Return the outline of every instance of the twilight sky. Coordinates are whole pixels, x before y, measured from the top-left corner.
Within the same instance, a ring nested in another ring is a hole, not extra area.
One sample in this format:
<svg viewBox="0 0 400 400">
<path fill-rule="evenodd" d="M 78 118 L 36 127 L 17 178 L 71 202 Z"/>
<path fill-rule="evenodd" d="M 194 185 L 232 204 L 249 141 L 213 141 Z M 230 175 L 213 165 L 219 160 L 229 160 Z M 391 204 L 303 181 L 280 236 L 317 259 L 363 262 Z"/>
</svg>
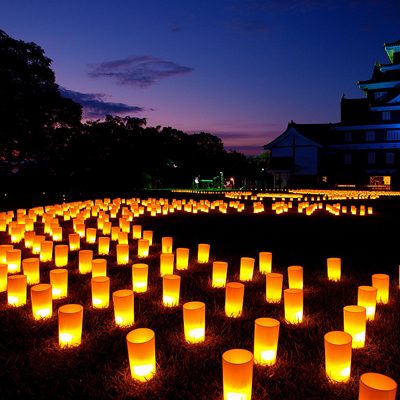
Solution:
<svg viewBox="0 0 400 400">
<path fill-rule="evenodd" d="M 149 126 L 170 126 L 188 133 L 208 132 L 222 138 L 226 150 L 233 149 L 249 154 L 260 154 L 262 147 L 283 132 L 291 120 L 300 123 L 340 122 L 340 99 L 343 93 L 349 98 L 364 97 L 356 81 L 370 79 L 375 61 L 389 63 L 382 44 L 400 40 L 400 2 L 396 0 L 178 0 L 110 0 L 50 1 L 2 0 L 0 7 L 0 27 L 11 37 L 40 45 L 51 60 L 56 79 L 65 95 L 82 103 L 87 119 L 101 119 L 106 114 L 146 118 Z"/>
</svg>

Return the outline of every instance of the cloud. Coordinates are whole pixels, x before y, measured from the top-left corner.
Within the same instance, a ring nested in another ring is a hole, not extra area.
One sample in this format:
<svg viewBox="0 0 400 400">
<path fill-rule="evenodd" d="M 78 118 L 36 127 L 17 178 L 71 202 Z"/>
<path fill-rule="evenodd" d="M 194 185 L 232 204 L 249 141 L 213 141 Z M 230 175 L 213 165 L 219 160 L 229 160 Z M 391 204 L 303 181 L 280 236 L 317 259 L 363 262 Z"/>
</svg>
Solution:
<svg viewBox="0 0 400 400">
<path fill-rule="evenodd" d="M 62 87 L 59 88 L 59 89 L 63 97 L 70 98 L 76 102 L 81 104 L 83 108 L 83 117 L 92 119 L 101 118 L 108 114 L 111 115 L 123 115 L 139 113 L 145 109 L 137 106 L 132 106 L 122 103 L 116 103 L 104 101 L 109 96 L 99 93 L 84 93 L 68 90 Z"/>
<path fill-rule="evenodd" d="M 151 86 L 159 82 L 160 80 L 178 75 L 184 75 L 193 72 L 194 68 L 182 66 L 173 62 L 167 61 L 151 56 L 130 56 L 125 59 L 118 60 L 89 65 L 87 69 L 88 75 L 93 78 L 109 78 L 115 80 L 118 85 L 127 86 L 133 86 L 143 88 Z"/>
</svg>

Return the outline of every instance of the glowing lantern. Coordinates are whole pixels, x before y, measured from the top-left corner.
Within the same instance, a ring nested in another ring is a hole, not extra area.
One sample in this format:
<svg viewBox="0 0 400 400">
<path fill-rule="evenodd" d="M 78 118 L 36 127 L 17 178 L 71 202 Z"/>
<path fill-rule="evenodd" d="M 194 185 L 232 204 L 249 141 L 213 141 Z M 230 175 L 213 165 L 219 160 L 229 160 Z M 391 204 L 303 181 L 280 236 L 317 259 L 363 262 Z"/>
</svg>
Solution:
<svg viewBox="0 0 400 400">
<path fill-rule="evenodd" d="M 98 240 L 98 254 L 101 255 L 108 255 L 109 253 L 110 241 L 110 237 L 106 236 L 107 237 L 99 237 Z"/>
<path fill-rule="evenodd" d="M 171 275 L 173 274 L 174 262 L 174 254 L 166 253 L 162 253 L 160 256 L 160 272 L 161 276 L 167 275 Z"/>
<path fill-rule="evenodd" d="M 142 226 L 140 225 L 132 225 L 132 233 L 133 239 L 140 239 L 142 236 Z"/>
<path fill-rule="evenodd" d="M 8 265 L 6 264 L 0 263 L 0 292 L 3 292 L 7 290 L 7 285 L 8 269 Z"/>
<path fill-rule="evenodd" d="M 52 298 L 55 299 L 60 299 L 66 297 L 67 297 L 68 285 L 68 270 L 66 269 L 56 269 L 50 271 L 50 283 L 52 287 Z"/>
<path fill-rule="evenodd" d="M 303 268 L 300 266 L 295 265 L 297 266 L 292 266 L 288 267 L 288 274 L 289 288 L 294 289 L 303 289 Z"/>
<path fill-rule="evenodd" d="M 177 275 L 163 275 L 163 305 L 169 307 L 176 306 L 179 304 L 180 288 L 181 277 Z"/>
<path fill-rule="evenodd" d="M 366 307 L 366 314 L 367 320 L 374 320 L 376 307 L 377 291 L 377 287 L 367 286 L 359 286 L 358 289 L 358 303 L 357 301 L 358 306 Z"/>
<path fill-rule="evenodd" d="M 254 362 L 258 364 L 271 366 L 275 364 L 276 360 L 277 350 L 279 335 L 280 323 L 278 320 L 271 318 L 259 318 L 255 320 L 254 349 Z"/>
<path fill-rule="evenodd" d="M 40 243 L 40 261 L 45 262 L 47 262 L 52 261 L 53 251 L 53 242 L 51 241 L 43 241 L 41 242 Z"/>
<path fill-rule="evenodd" d="M 34 319 L 50 318 L 52 315 L 52 288 L 50 284 L 39 284 L 31 287 L 31 295 L 32 311 Z"/>
<path fill-rule="evenodd" d="M 28 284 L 36 284 L 40 282 L 40 278 L 39 259 L 37 258 L 28 258 L 23 260 L 22 261 L 23 272 L 25 276 L 26 275 Z"/>
<path fill-rule="evenodd" d="M 241 258 L 240 267 L 240 280 L 244 281 L 248 281 L 252 280 L 253 276 L 254 266 L 255 260 L 256 259 L 247 257 L 243 257 Z"/>
<path fill-rule="evenodd" d="M 69 304 L 61 306 L 58 310 L 58 318 L 59 340 L 59 346 L 62 348 L 79 346 L 81 343 L 82 330 L 83 316 L 83 306 L 76 304 Z"/>
<path fill-rule="evenodd" d="M 18 223 L 18 226 L 14 227 L 11 228 L 11 242 L 14 243 L 18 243 L 22 240 L 24 231 L 25 231 L 24 226 L 20 227 Z"/>
<path fill-rule="evenodd" d="M 172 237 L 162 237 L 162 253 L 166 254 L 168 253 L 172 253 L 172 249 L 173 239 Z"/>
<path fill-rule="evenodd" d="M 26 231 L 24 234 L 24 239 L 25 247 L 28 248 L 33 248 L 33 241 L 35 236 L 35 232 L 33 231 Z"/>
<path fill-rule="evenodd" d="M 85 236 L 85 224 L 83 223 L 78 223 L 74 226 L 76 226 L 75 232 L 82 238 L 86 237 Z"/>
<path fill-rule="evenodd" d="M 92 268 L 93 251 L 91 250 L 80 250 L 79 253 L 79 271 L 82 275 L 83 274 L 91 272 Z"/>
<path fill-rule="evenodd" d="M 127 244 L 118 244 L 116 245 L 117 259 L 117 264 L 119 265 L 123 265 L 128 263 L 129 261 L 129 245 Z"/>
<path fill-rule="evenodd" d="M 153 231 L 147 230 L 148 231 L 143 231 L 143 239 L 149 240 L 149 244 L 151 247 L 153 240 Z"/>
<path fill-rule="evenodd" d="M 266 276 L 266 301 L 270 303 L 273 303 L 280 302 L 282 297 L 282 293 L 283 275 L 279 273 L 268 273 Z"/>
<path fill-rule="evenodd" d="M 223 353 L 222 358 L 223 361 L 222 365 L 223 369 L 223 400 L 251 400 L 252 394 L 253 364 L 253 355 L 250 351 L 242 349 L 232 349 Z"/>
<path fill-rule="evenodd" d="M 339 258 L 328 258 L 327 261 L 327 269 L 328 279 L 334 281 L 340 281 L 341 277 L 341 259 Z"/>
<path fill-rule="evenodd" d="M 111 227 L 111 240 L 114 241 L 118 240 L 119 236 L 120 228 L 115 226 Z"/>
<path fill-rule="evenodd" d="M 301 323 L 303 318 L 303 289 L 294 289 L 290 288 L 284 290 L 284 299 L 285 319 L 290 323 Z"/>
<path fill-rule="evenodd" d="M 203 342 L 205 338 L 205 303 L 197 301 L 194 301 L 183 304 L 183 309 L 184 331 L 185 338 L 188 343 L 196 343 Z"/>
<path fill-rule="evenodd" d="M 213 287 L 220 288 L 225 287 L 226 283 L 227 271 L 228 267 L 228 263 L 226 262 L 214 261 L 216 262 L 213 262 L 212 285 Z"/>
<path fill-rule="evenodd" d="M 208 263 L 209 259 L 210 245 L 206 244 L 199 244 L 198 247 L 198 262 L 201 263 Z"/>
<path fill-rule="evenodd" d="M 244 284 L 236 282 L 226 283 L 225 313 L 228 317 L 232 317 L 236 318 L 242 315 L 243 304 L 244 294 Z"/>
<path fill-rule="evenodd" d="M 150 380 L 154 375 L 156 371 L 155 348 L 155 334 L 153 330 L 146 328 L 139 328 L 128 333 L 126 337 L 127 343 L 129 361 L 132 378 L 136 379 L 143 382 Z"/>
<path fill-rule="evenodd" d="M 345 382 L 350 378 L 352 349 L 352 337 L 349 333 L 340 331 L 333 331 L 324 335 L 325 357 L 325 367 L 327 376 L 332 380 L 339 382 Z"/>
<path fill-rule="evenodd" d="M 187 248 L 177 248 L 176 251 L 176 268 L 179 270 L 184 270 L 188 268 L 189 254 L 189 249 Z"/>
<path fill-rule="evenodd" d="M 132 281 L 133 291 L 136 292 L 140 293 L 145 292 L 147 291 L 148 281 L 148 264 L 138 263 L 133 265 L 132 266 Z"/>
<path fill-rule="evenodd" d="M 86 242 L 92 244 L 94 244 L 96 242 L 96 238 L 97 230 L 96 228 L 87 228 L 86 231 Z"/>
<path fill-rule="evenodd" d="M 96 276 L 91 278 L 92 300 L 92 304 L 93 308 L 107 308 L 109 305 L 110 282 L 110 278 L 105 276 Z"/>
<path fill-rule="evenodd" d="M 62 227 L 58 227 L 60 226 L 52 228 L 52 235 L 53 241 L 62 241 Z"/>
<path fill-rule="evenodd" d="M 366 308 L 361 306 L 352 305 L 344 307 L 344 331 L 348 333 L 352 336 L 352 348 L 359 348 L 364 347 L 366 334 Z"/>
<path fill-rule="evenodd" d="M 68 245 L 57 245 L 54 247 L 55 259 L 55 266 L 58 267 L 62 267 L 67 266 L 68 262 Z"/>
<path fill-rule="evenodd" d="M 139 239 L 138 242 L 138 257 L 143 258 L 148 257 L 149 253 L 149 241 L 145 239 Z"/>
<path fill-rule="evenodd" d="M 91 269 L 92 273 L 92 278 L 99 276 L 107 276 L 107 260 L 105 259 L 96 259 L 92 260 L 92 265 Z"/>
<path fill-rule="evenodd" d="M 396 396 L 397 388 L 397 384 L 394 380 L 387 376 L 380 374 L 371 372 L 369 373 L 362 374 L 360 378 L 359 395 L 358 400 L 395 400 Z"/>
<path fill-rule="evenodd" d="M 10 249 L 6 251 L 6 262 L 8 266 L 8 271 L 11 273 L 15 273 L 20 272 L 21 268 L 21 250 L 17 249 Z"/>
<path fill-rule="evenodd" d="M 259 269 L 260 273 L 262 273 L 266 274 L 271 273 L 272 267 L 272 253 L 270 252 L 260 252 L 259 255 Z"/>
<path fill-rule="evenodd" d="M 372 276 L 372 286 L 377 288 L 377 302 L 380 302 L 384 304 L 388 303 L 389 297 L 389 275 L 383 274 L 375 274 L 373 275 Z"/>
<path fill-rule="evenodd" d="M 32 253 L 35 254 L 40 254 L 41 244 L 42 241 L 45 241 L 45 236 L 43 235 L 35 235 L 33 239 L 33 244 Z"/>
<path fill-rule="evenodd" d="M 0 245 L 0 263 L 6 263 L 6 252 L 9 250 L 13 249 L 14 246 L 10 244 L 8 245 Z"/>
<path fill-rule="evenodd" d="M 129 244 L 128 233 L 128 232 L 127 232 L 122 231 L 118 232 L 118 244 L 123 244 L 127 245 Z"/>
<path fill-rule="evenodd" d="M 14 275 L 12 276 L 8 276 L 7 281 L 7 292 L 8 304 L 14 306 L 21 306 L 26 304 L 27 290 L 27 279 L 26 275 Z"/>
<path fill-rule="evenodd" d="M 70 234 L 68 235 L 69 239 L 69 247 L 70 251 L 79 250 L 80 248 L 80 238 L 79 234 L 75 233 L 76 234 Z"/>
<path fill-rule="evenodd" d="M 132 290 L 119 290 L 113 293 L 114 312 L 116 324 L 122 326 L 128 326 L 134 324 L 134 298 Z"/>
</svg>

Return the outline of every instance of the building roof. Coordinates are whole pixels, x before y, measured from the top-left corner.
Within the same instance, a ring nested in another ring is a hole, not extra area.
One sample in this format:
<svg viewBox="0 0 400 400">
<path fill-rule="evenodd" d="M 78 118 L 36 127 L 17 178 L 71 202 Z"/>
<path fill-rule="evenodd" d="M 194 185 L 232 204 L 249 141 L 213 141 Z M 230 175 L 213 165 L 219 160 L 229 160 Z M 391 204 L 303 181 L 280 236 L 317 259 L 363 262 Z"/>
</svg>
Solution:
<svg viewBox="0 0 400 400">
<path fill-rule="evenodd" d="M 373 71 L 373 75 L 372 75 L 371 79 L 363 81 L 358 81 L 358 86 L 372 83 L 389 82 L 395 82 L 400 80 L 400 69 L 389 69 L 384 72 L 382 72 L 382 71 L 379 64 L 376 64 Z"/>
</svg>

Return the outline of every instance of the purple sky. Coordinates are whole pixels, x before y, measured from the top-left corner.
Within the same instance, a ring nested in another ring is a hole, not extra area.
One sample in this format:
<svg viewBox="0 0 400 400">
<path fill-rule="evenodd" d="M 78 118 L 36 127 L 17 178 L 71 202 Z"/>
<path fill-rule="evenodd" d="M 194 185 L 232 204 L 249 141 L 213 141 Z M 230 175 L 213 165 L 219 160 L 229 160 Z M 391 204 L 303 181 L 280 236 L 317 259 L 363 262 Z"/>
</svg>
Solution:
<svg viewBox="0 0 400 400">
<path fill-rule="evenodd" d="M 2 0 L 0 11 L 0 27 L 11 37 L 39 44 L 52 60 L 57 82 L 66 94 L 81 102 L 89 119 L 101 119 L 106 114 L 147 118 L 149 126 L 170 126 L 188 133 L 209 132 L 221 137 L 227 150 L 234 149 L 249 154 L 260 154 L 262 147 L 284 131 L 291 120 L 300 123 L 340 122 L 340 99 L 343 93 L 349 98 L 364 97 L 356 82 L 371 78 L 374 62 L 389 63 L 382 46 L 400 39 L 400 2 L 393 0 L 332 1 L 328 0 L 220 0 L 98 1 Z"/>
</svg>

